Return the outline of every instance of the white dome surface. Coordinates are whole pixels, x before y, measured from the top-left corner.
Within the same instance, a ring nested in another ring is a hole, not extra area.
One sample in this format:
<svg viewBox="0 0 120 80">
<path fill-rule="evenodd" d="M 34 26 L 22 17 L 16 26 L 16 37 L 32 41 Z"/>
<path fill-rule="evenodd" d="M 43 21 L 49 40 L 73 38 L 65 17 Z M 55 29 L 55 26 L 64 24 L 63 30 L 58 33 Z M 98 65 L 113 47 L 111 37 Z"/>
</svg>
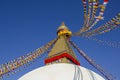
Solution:
<svg viewBox="0 0 120 80">
<path fill-rule="evenodd" d="M 17 80 L 106 80 L 94 72 L 90 70 L 83 67 L 72 64 L 58 63 L 60 64 L 54 64 L 48 65 L 41 67 L 29 72 Z"/>
</svg>

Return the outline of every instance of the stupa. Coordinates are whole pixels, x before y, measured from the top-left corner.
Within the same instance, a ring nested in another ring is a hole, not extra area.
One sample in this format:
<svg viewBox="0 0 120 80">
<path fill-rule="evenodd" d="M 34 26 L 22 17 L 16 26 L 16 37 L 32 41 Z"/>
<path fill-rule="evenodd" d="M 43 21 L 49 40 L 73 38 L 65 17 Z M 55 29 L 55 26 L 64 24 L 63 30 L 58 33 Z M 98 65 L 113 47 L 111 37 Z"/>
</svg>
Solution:
<svg viewBox="0 0 120 80">
<path fill-rule="evenodd" d="M 64 23 L 63 22 L 59 28 L 58 26 L 57 33 L 58 37 L 56 42 L 50 51 L 47 58 L 45 60 L 45 66 L 41 67 L 38 68 L 27 73 L 17 80 L 105 80 L 104 78 L 92 71 L 88 69 L 81 66 L 80 63 L 77 58 L 69 42 L 70 39 L 72 35 L 72 33 Z"/>
</svg>

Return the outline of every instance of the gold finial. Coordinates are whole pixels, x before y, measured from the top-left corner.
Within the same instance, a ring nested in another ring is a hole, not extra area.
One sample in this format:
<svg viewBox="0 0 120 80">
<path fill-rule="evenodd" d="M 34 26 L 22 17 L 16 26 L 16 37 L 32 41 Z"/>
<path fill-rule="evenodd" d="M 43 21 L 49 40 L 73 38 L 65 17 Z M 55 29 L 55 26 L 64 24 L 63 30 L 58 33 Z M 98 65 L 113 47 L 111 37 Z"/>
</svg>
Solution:
<svg viewBox="0 0 120 80">
<path fill-rule="evenodd" d="M 72 34 L 72 33 L 67 27 L 63 21 L 61 24 L 62 25 L 58 27 L 57 32 L 58 36 L 64 35 L 68 34 L 67 35 L 71 36 Z"/>
<path fill-rule="evenodd" d="M 68 31 L 68 29 L 64 22 L 63 21 L 59 27 L 58 27 L 57 31 L 61 30 L 62 29 L 67 29 Z"/>
<path fill-rule="evenodd" d="M 62 21 L 61 26 L 65 26 L 65 23 L 63 22 Z"/>
</svg>

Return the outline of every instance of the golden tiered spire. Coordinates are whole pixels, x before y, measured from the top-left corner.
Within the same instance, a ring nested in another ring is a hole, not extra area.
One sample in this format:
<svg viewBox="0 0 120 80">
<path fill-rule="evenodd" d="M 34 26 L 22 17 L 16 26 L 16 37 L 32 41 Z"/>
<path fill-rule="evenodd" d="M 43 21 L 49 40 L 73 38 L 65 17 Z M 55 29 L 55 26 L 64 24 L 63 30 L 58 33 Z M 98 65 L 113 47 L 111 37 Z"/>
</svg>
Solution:
<svg viewBox="0 0 120 80">
<path fill-rule="evenodd" d="M 69 43 L 69 40 L 72 34 L 72 33 L 67 27 L 66 25 L 65 27 L 64 21 L 59 28 L 58 26 L 57 32 L 58 36 L 58 39 L 49 53 L 47 59 L 46 57 L 45 62 L 46 64 L 57 63 L 73 63 L 79 65 L 80 64 L 77 59 Z"/>
</svg>

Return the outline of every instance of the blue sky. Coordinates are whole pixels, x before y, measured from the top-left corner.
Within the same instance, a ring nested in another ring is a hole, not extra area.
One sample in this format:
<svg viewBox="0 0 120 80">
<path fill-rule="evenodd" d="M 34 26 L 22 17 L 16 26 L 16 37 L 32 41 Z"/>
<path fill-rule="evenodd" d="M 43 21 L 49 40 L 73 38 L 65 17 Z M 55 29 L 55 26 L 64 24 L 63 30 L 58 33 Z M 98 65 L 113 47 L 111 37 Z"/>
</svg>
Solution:
<svg viewBox="0 0 120 80">
<path fill-rule="evenodd" d="M 59 25 L 64 21 L 65 23 L 69 28 L 71 30 L 74 32 L 78 31 L 81 27 L 83 23 L 83 11 L 82 0 L 1 0 L 0 3 L 0 64 L 4 63 L 26 54 L 36 49 L 50 41 L 57 37 L 56 36 L 56 30 Z M 73 37 L 72 40 L 85 52 L 99 64 L 106 70 L 117 78 L 116 80 L 120 80 L 120 62 L 119 64 L 120 58 L 120 48 L 107 46 L 85 38 L 77 37 Z M 109 0 L 109 3 L 105 12 L 105 18 L 104 20 L 99 22 L 98 26 L 102 25 L 104 23 L 109 20 L 113 17 L 119 12 L 120 12 L 119 6 L 120 2 L 119 0 Z M 5 80 L 16 80 L 21 76 L 26 73 L 36 68 L 44 65 L 44 57 L 35 62 L 35 63 L 22 71 L 18 72 L 18 73 L 5 78 Z M 112 31 L 104 34 L 96 36 L 99 39 L 106 41 L 119 42 L 120 40 L 119 33 L 120 35 L 120 30 L 119 28 L 117 29 Z M 96 73 L 96 70 L 89 65 L 81 56 L 76 53 L 78 58 L 81 63 L 81 66 L 83 66 L 90 69 L 95 71 Z M 100 0 L 101 4 L 102 0 Z"/>
</svg>

